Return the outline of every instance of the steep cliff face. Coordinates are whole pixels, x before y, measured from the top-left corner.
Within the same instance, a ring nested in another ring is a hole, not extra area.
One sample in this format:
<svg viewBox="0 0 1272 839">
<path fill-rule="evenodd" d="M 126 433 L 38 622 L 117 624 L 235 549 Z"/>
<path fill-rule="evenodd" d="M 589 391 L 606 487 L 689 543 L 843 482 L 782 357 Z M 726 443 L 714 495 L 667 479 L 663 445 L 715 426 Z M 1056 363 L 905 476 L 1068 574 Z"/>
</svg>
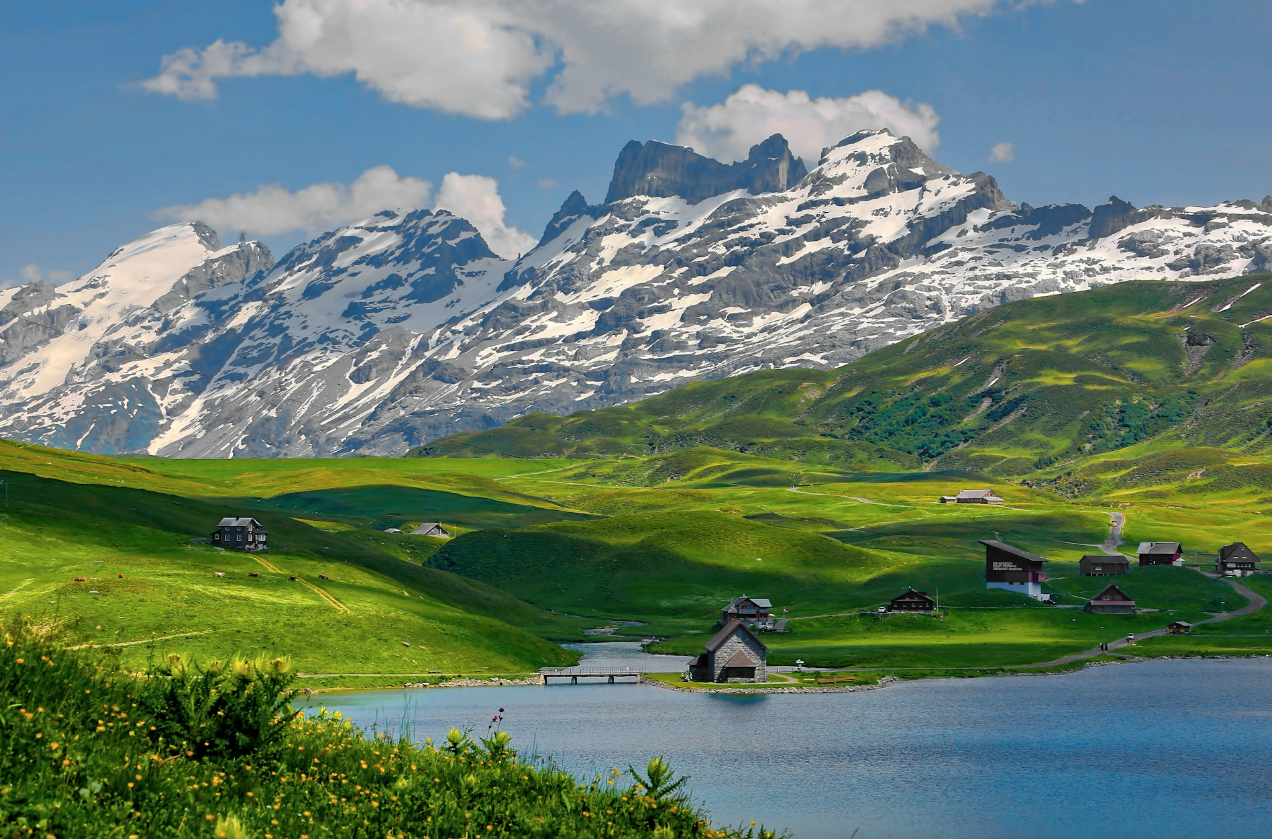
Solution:
<svg viewBox="0 0 1272 839">
<path fill-rule="evenodd" d="M 691 203 L 696 203 L 712 196 L 741 189 L 756 194 L 786 190 L 799 182 L 807 173 L 804 163 L 790 151 L 787 141 L 780 135 L 775 135 L 751 149 L 746 161 L 726 165 L 698 154 L 689 148 L 652 141 L 641 144 L 635 141 L 629 142 L 619 154 L 605 201 L 611 203 L 638 196 L 659 197 L 680 197 Z"/>
<path fill-rule="evenodd" d="M 256 243 L 222 249 L 203 225 L 167 227 L 121 249 L 92 274 L 57 289 L 44 283 L 0 291 L 0 435 L 96 451 L 139 451 L 182 456 L 394 454 L 454 431 L 490 427 L 532 410 L 565 413 L 642 399 L 689 381 L 778 366 L 833 367 L 925 329 L 1008 301 L 1138 279 L 1205 279 L 1267 269 L 1272 256 L 1272 203 L 1234 202 L 1213 207 L 1135 208 L 1116 199 L 1093 210 L 1077 205 L 1017 207 L 986 173 L 959 174 L 888 132 L 860 132 L 829 149 L 809 173 L 777 137 L 755 147 L 747 161 L 726 165 L 664 143 L 631 144 L 622 152 L 606 203 L 592 204 L 574 192 L 549 222 L 539 246 L 515 262 L 497 259 L 470 223 L 445 212 L 383 213 L 295 248 L 276 265 Z"/>
</svg>

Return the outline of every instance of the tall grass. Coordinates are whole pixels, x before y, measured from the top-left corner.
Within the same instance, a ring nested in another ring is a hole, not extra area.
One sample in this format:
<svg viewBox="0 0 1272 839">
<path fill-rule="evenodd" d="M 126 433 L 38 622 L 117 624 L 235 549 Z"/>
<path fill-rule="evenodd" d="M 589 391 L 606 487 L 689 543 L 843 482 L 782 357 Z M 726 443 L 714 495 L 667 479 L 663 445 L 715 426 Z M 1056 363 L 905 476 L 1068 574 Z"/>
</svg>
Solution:
<svg viewBox="0 0 1272 839">
<path fill-rule="evenodd" d="M 291 676 L 286 660 L 268 659 L 199 665 L 173 658 L 142 675 L 126 672 L 115 659 L 92 651 L 67 649 L 51 626 L 16 619 L 4 624 L 0 655 L 0 837 L 224 837 L 228 839 L 274 839 L 284 837 L 630 837 L 774 837 L 762 828 L 715 829 L 683 793 L 665 763 L 655 758 L 643 775 L 632 769 L 584 784 L 555 766 L 521 759 L 506 733 L 496 730 L 478 739 L 454 730 L 441 746 L 382 735 L 369 737 L 337 713 L 303 717 L 289 708 Z"/>
</svg>

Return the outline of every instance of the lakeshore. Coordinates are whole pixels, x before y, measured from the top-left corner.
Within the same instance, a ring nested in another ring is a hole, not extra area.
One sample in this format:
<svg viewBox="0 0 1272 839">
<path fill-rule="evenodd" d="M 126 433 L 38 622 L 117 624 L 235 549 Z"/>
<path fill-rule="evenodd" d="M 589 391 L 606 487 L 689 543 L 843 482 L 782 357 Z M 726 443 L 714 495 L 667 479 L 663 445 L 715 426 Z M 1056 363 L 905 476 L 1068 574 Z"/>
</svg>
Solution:
<svg viewBox="0 0 1272 839">
<path fill-rule="evenodd" d="M 1272 814 L 1260 791 L 1272 784 L 1272 719 L 1249 699 L 1272 691 L 1272 661 L 1261 659 L 1140 660 L 1112 668 L 1099 661 L 1043 680 L 996 677 L 898 680 L 883 690 L 863 690 L 850 701 L 818 693 L 684 691 L 608 684 L 451 690 L 358 692 L 312 698 L 309 705 L 329 707 L 378 732 L 437 738 L 455 726 L 484 731 L 494 708 L 503 707 L 514 745 L 587 777 L 659 753 L 690 777 L 691 792 L 726 824 L 753 817 L 805 839 L 839 839 L 859 827 L 858 838 L 939 835 L 951 837 L 1138 837 L 1260 835 Z M 1111 788 L 1131 794 L 1139 804 L 1131 813 Z M 836 796 L 809 796 L 808 789 L 835 788 Z"/>
</svg>

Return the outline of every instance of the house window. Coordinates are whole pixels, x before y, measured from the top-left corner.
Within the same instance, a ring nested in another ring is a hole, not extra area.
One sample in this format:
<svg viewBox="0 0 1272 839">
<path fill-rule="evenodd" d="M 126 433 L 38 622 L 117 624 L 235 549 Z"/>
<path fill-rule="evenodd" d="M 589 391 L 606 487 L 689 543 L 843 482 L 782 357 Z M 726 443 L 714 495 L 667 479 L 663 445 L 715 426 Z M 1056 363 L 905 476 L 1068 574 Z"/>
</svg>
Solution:
<svg viewBox="0 0 1272 839">
<path fill-rule="evenodd" d="M 243 540 L 243 535 L 241 534 L 239 534 L 237 538 L 237 541 L 242 542 Z"/>
<path fill-rule="evenodd" d="M 217 533 L 214 533 L 213 537 L 214 541 L 220 541 L 221 535 L 218 531 Z"/>
</svg>

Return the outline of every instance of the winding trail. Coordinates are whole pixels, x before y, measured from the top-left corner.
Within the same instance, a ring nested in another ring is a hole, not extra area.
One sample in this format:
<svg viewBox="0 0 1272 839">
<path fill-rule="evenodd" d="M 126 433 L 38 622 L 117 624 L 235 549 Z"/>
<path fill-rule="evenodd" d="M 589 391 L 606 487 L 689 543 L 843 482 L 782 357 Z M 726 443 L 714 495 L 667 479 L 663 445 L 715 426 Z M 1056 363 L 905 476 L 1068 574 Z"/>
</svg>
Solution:
<svg viewBox="0 0 1272 839">
<path fill-rule="evenodd" d="M 297 580 L 313 591 L 328 605 L 346 614 L 351 614 L 352 612 L 349 608 L 323 589 L 311 583 L 298 575 Z M 258 555 L 253 557 L 265 567 L 272 572 L 280 574 L 286 573 Z"/>
<path fill-rule="evenodd" d="M 139 640 L 101 644 L 85 644 L 69 647 L 69 649 L 76 650 L 88 648 L 111 648 L 131 646 L 178 638 L 209 634 L 216 631 L 209 629 L 175 634 L 164 636 L 156 636 Z"/>
</svg>

